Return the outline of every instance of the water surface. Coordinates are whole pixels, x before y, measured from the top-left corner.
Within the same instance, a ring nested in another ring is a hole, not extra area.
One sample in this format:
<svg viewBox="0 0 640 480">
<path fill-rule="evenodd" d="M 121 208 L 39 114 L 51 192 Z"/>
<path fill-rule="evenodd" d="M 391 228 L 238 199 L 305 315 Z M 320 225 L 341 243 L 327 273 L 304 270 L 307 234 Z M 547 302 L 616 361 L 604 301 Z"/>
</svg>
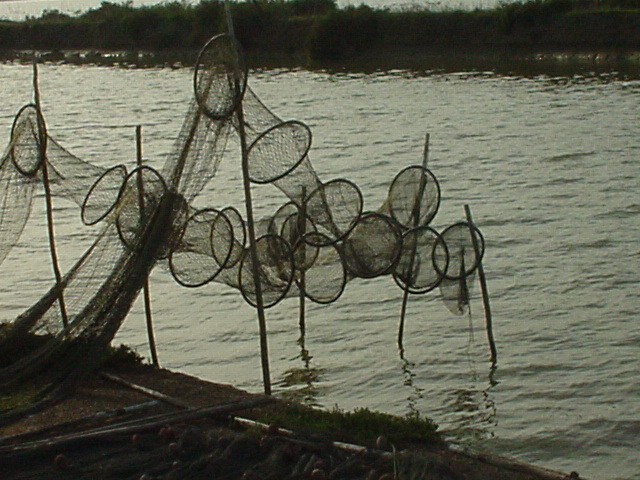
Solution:
<svg viewBox="0 0 640 480">
<path fill-rule="evenodd" d="M 464 218 L 463 204 L 469 204 L 486 240 L 485 271 L 488 279 L 499 358 L 497 368 L 491 368 L 478 285 L 473 286 L 472 316 L 454 317 L 434 293 L 410 297 L 403 355 L 397 350 L 396 339 L 401 292 L 389 277 L 352 281 L 339 301 L 329 306 L 308 306 L 305 348 L 298 343 L 297 302 L 289 299 L 267 312 L 272 373 L 276 394 L 300 395 L 321 406 L 351 409 L 364 406 L 401 415 L 416 412 L 433 418 L 454 440 L 554 469 L 579 472 L 589 479 L 640 478 L 636 452 L 640 430 L 640 292 L 637 287 L 640 276 L 640 144 L 640 83 L 608 76 L 512 77 L 484 73 L 433 74 L 399 71 L 359 74 L 273 70 L 252 72 L 250 83 L 262 100 L 282 118 L 307 122 L 314 135 L 310 158 L 323 181 L 344 176 L 362 188 L 366 209 L 378 209 L 393 177 L 401 168 L 421 161 L 425 132 L 431 135 L 429 165 L 441 184 L 443 199 L 433 225 L 439 229 Z M 40 73 L 43 107 L 50 134 L 75 154 L 98 165 L 135 164 L 135 125 L 143 125 L 145 162 L 160 167 L 180 127 L 190 95 L 191 69 L 129 69 L 44 65 Z M 235 290 L 216 284 L 193 290 L 178 286 L 161 267 L 152 276 L 151 287 L 161 365 L 260 392 L 261 377 L 256 315 Z M 1 319 L 12 319 L 38 298 L 51 284 L 42 196 L 38 198 L 25 235 L 0 270 Z M 4 63 L 0 67 L 0 131 L 6 142 L 14 113 L 31 98 L 31 67 Z M 90 242 L 94 230 L 81 226 L 76 205 L 56 198 L 58 249 L 63 268 L 68 268 Z M 225 158 L 217 177 L 197 201 L 199 206 L 242 206 L 239 159 Z M 117 338 L 147 353 L 144 317 L 138 302 Z M 258 217 L 269 214 L 284 198 L 273 186 L 254 187 Z"/>
</svg>

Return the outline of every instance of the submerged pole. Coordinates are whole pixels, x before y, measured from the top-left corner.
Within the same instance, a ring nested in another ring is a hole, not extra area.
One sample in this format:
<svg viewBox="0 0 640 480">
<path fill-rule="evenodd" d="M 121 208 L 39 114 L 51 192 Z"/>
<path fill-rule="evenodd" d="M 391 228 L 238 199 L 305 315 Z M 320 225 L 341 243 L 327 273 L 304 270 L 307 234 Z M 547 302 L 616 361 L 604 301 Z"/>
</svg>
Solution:
<svg viewBox="0 0 640 480">
<path fill-rule="evenodd" d="M 37 61 L 34 57 L 33 64 L 33 72 L 34 100 L 37 112 L 38 128 L 39 161 L 45 193 L 45 200 L 48 232 L 50 251 L 55 279 L 58 292 L 58 300 L 63 327 L 67 328 L 69 323 L 64 298 L 62 284 L 62 278 L 57 255 L 55 239 L 52 197 L 51 193 L 47 166 L 46 143 L 46 131 L 44 123 L 44 118 L 42 114 L 39 90 L 38 79 Z"/>
<path fill-rule="evenodd" d="M 144 304 L 149 345 L 153 365 L 157 367 L 159 366 L 153 326 L 149 280 L 147 276 L 144 283 L 143 290 Z M 144 187 L 141 168 L 142 166 L 142 144 L 141 127 L 139 124 L 136 128 L 136 161 L 138 170 L 137 175 L 138 199 L 140 214 L 140 227 L 143 228 L 145 219 L 145 214 Z"/>
<path fill-rule="evenodd" d="M 405 318 L 409 294 L 408 288 L 403 291 L 398 336 L 398 347 L 403 351 L 403 342 Z M 425 188 L 424 181 L 421 179 L 419 191 L 414 206 L 413 214 L 414 220 L 414 228 L 417 227 L 420 214 L 420 205 Z M 426 133 L 423 154 L 422 166 L 426 169 L 428 164 L 429 142 L 429 133 Z M 409 275 L 412 275 L 415 258 L 415 248 L 417 248 L 417 241 L 416 246 L 413 251 L 410 259 L 409 270 Z"/>
<path fill-rule="evenodd" d="M 306 323 L 305 319 L 306 311 L 306 277 L 305 273 L 306 257 L 306 248 L 304 242 L 304 236 L 306 232 L 306 186 L 302 186 L 302 195 L 301 204 L 298 211 L 298 216 L 297 229 L 298 237 L 297 241 L 300 242 L 302 250 L 301 254 L 302 258 L 301 264 L 303 268 L 300 271 L 299 294 L 299 320 L 300 338 L 303 342 L 305 336 L 306 328 Z"/>
<path fill-rule="evenodd" d="M 482 294 L 485 316 L 487 335 L 491 353 L 490 361 L 495 364 L 497 360 L 497 352 L 493 335 L 492 326 L 492 318 L 489 300 L 488 289 L 480 255 L 479 246 L 475 235 L 474 235 L 472 230 L 471 235 L 474 250 L 476 257 L 478 260 L 478 273 Z M 469 205 L 464 205 L 467 221 L 471 229 L 473 229 L 474 226 Z"/>
</svg>

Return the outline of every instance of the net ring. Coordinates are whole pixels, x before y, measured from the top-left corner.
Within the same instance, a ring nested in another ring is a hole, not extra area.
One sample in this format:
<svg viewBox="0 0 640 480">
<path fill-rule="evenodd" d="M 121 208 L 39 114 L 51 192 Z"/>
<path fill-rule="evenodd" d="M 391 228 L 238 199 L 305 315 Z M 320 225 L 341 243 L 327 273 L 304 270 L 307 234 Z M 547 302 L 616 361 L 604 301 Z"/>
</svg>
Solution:
<svg viewBox="0 0 640 480">
<path fill-rule="evenodd" d="M 242 56 L 240 47 L 235 39 L 227 34 L 220 34 L 211 38 L 204 46 L 199 53 L 196 63 L 193 82 L 194 92 L 196 101 L 202 112 L 208 117 L 214 120 L 222 120 L 229 117 L 238 107 L 244 95 L 247 85 L 247 67 Z"/>
<path fill-rule="evenodd" d="M 251 144 L 248 149 L 248 174 L 251 181 L 257 184 L 266 184 L 274 182 L 290 174 L 306 157 L 310 149 L 312 141 L 312 134 L 310 128 L 304 123 L 294 120 L 280 123 L 269 128 L 260 134 Z M 267 160 L 272 160 L 271 164 Z"/>
<path fill-rule="evenodd" d="M 227 265 L 233 249 L 233 228 L 230 221 L 222 212 L 215 209 L 204 209 L 196 212 L 188 219 L 180 237 L 179 246 L 169 255 L 169 268 L 174 278 L 180 285 L 191 288 L 200 287 L 212 281 Z M 209 231 L 205 239 L 200 235 L 203 228 Z M 199 249 L 194 245 L 199 240 L 205 242 Z M 190 237 L 192 230 L 197 235 Z"/>
<path fill-rule="evenodd" d="M 448 267 L 449 259 L 448 249 L 441 236 L 435 229 L 427 226 L 422 226 L 404 232 L 402 239 L 402 249 L 397 264 L 393 273 L 394 280 L 400 288 L 412 294 L 424 294 L 436 288 L 441 282 Z"/>
<path fill-rule="evenodd" d="M 293 252 L 294 262 L 298 262 L 301 257 L 305 260 L 303 265 L 296 264 L 296 284 L 302 293 L 313 302 L 319 304 L 330 304 L 337 300 L 343 293 L 347 282 L 347 271 L 340 251 L 337 245 L 333 244 L 327 238 L 328 245 L 320 247 L 311 247 L 301 239 L 295 247 Z M 306 253 L 302 253 L 299 249 L 305 249 L 314 248 L 313 263 L 309 262 Z"/>
<path fill-rule="evenodd" d="M 321 185 L 310 194 L 305 203 L 306 216 L 310 218 L 316 227 L 317 231 L 304 235 L 305 240 L 309 245 L 318 246 L 325 246 L 338 243 L 346 237 L 353 229 L 362 215 L 363 207 L 363 198 L 360 189 L 351 181 L 344 179 L 335 179 Z"/>
<path fill-rule="evenodd" d="M 23 175 L 27 177 L 31 177 L 35 176 L 45 160 L 45 155 L 47 144 L 47 140 L 46 125 L 41 112 L 35 104 L 26 104 L 18 112 L 14 120 L 11 131 L 11 154 L 12 161 L 17 170 Z M 26 127 L 29 131 L 26 132 L 27 138 L 27 142 L 21 143 L 21 136 L 26 134 L 22 129 Z M 16 153 L 16 148 L 20 148 L 21 152 Z M 35 123 L 31 116 L 35 115 Z M 21 158 L 24 154 L 25 158 Z"/>
<path fill-rule="evenodd" d="M 395 267 L 402 249 L 402 235 L 398 226 L 389 216 L 376 212 L 369 212 L 362 215 L 355 226 L 344 240 L 342 244 L 343 258 L 345 264 L 350 273 L 361 278 L 373 278 L 390 273 Z"/>
<path fill-rule="evenodd" d="M 258 271 L 264 308 L 269 308 L 274 306 L 286 296 L 293 282 L 294 274 L 292 252 L 288 242 L 277 235 L 265 234 L 256 240 L 256 249 L 258 264 Z M 240 290 L 247 303 L 257 308 L 257 297 L 253 272 L 253 264 L 250 252 L 246 249 L 242 259 L 238 276 Z"/>
<path fill-rule="evenodd" d="M 81 208 L 81 219 L 85 225 L 93 225 L 101 221 L 110 214 L 117 205 L 122 187 L 127 176 L 127 168 L 123 165 L 117 165 L 105 171 L 91 187 L 84 199 Z"/>
<path fill-rule="evenodd" d="M 467 277 L 474 273 L 483 258 L 485 245 L 484 238 L 481 232 L 477 227 L 466 222 L 458 222 L 446 228 L 441 234 L 441 240 L 446 245 L 449 257 L 449 261 L 446 269 L 442 270 L 437 264 L 436 267 L 443 276 L 449 280 L 459 280 L 464 277 Z M 472 233 L 475 238 L 475 242 L 479 251 L 479 255 L 476 254 Z"/>
<path fill-rule="evenodd" d="M 158 171 L 148 166 L 141 166 L 130 172 L 123 183 L 118 196 L 118 205 L 116 223 L 118 233 L 123 244 L 130 249 L 134 247 L 137 238 L 142 232 L 141 226 L 148 224 L 168 189 L 165 181 Z M 140 186 L 143 190 L 142 199 L 144 203 L 142 210 L 140 203 Z"/>
<path fill-rule="evenodd" d="M 233 240 L 234 239 L 231 253 L 229 258 L 226 263 L 225 268 L 233 268 L 242 258 L 242 257 L 246 242 L 246 227 L 241 214 L 235 207 L 230 206 L 222 209 L 221 212 L 229 221 L 232 227 Z"/>
<path fill-rule="evenodd" d="M 388 197 L 389 207 L 389 212 L 393 219 L 405 229 L 409 229 L 429 224 L 436 214 L 439 208 L 441 196 L 440 187 L 435 175 L 428 169 L 420 165 L 414 165 L 405 168 L 396 175 L 389 189 Z"/>
</svg>

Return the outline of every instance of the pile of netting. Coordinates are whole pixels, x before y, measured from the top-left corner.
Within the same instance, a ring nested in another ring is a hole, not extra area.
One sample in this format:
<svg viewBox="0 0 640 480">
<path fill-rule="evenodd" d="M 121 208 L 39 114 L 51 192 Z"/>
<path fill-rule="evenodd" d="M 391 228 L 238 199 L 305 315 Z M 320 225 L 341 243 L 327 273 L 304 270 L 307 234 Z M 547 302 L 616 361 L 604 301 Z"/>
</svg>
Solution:
<svg viewBox="0 0 640 480">
<path fill-rule="evenodd" d="M 348 280 L 390 275 L 403 290 L 420 295 L 439 287 L 453 311 L 462 311 L 468 297 L 467 282 L 478 266 L 485 246 L 479 231 L 467 222 L 456 223 L 439 233 L 429 225 L 440 207 L 440 187 L 434 175 L 424 166 L 411 166 L 400 172 L 392 182 L 387 199 L 377 211 L 364 211 L 361 189 L 345 178 L 321 182 L 310 162 L 311 130 L 299 121 L 283 121 L 270 111 L 247 85 L 247 70 L 234 37 L 225 34 L 214 37 L 201 51 L 195 72 L 193 101 L 173 147 L 160 171 L 142 166 L 128 173 L 122 165 L 103 170 L 74 156 L 49 136 L 39 104 L 30 104 L 21 109 L 14 122 L 8 147 L 0 160 L 0 262 L 17 242 L 29 215 L 35 193 L 42 185 L 47 195 L 68 197 L 79 205 L 83 222 L 104 225 L 93 244 L 40 300 L 11 323 L 3 325 L 0 337 L 0 391 L 14 394 L 18 387 L 24 390 L 23 407 L 10 406 L 0 412 L 1 422 L 63 396 L 96 367 L 157 262 L 166 264 L 176 280 L 184 286 L 197 287 L 215 281 L 237 288 L 251 305 L 271 307 L 286 297 L 303 295 L 316 303 L 329 304 L 340 297 Z M 248 225 L 235 207 L 195 210 L 190 204 L 215 174 L 231 136 L 239 140 L 247 179 L 256 184 L 274 184 L 288 199 L 272 216 Z"/>
<path fill-rule="evenodd" d="M 5 478 L 46 480 L 83 479 L 122 480 L 126 479 L 203 480 L 293 480 L 316 479 L 353 480 L 381 480 L 395 478 L 409 478 L 417 480 L 457 480 L 464 477 L 454 471 L 437 455 L 422 456 L 408 451 L 388 451 L 336 443 L 318 436 L 286 434 L 279 431 L 261 434 L 255 427 L 249 431 L 241 425 L 224 419 L 172 422 L 171 415 L 165 415 L 164 423 L 135 421 L 124 424 L 100 427 L 51 438 L 48 442 L 30 441 L 0 447 Z"/>
</svg>

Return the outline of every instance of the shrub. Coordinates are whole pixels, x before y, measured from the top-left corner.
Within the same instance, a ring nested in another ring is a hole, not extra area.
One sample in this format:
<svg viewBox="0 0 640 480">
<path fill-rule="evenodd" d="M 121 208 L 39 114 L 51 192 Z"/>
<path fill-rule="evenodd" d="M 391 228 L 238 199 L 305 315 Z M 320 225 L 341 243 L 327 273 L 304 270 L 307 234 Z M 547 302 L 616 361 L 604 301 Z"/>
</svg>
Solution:
<svg viewBox="0 0 640 480">
<path fill-rule="evenodd" d="M 379 14 L 367 6 L 363 5 L 356 8 L 352 7 L 332 12 L 317 23 L 309 36 L 308 52 L 311 59 L 320 61 L 337 60 L 362 52 L 373 45 L 378 34 Z"/>
</svg>

